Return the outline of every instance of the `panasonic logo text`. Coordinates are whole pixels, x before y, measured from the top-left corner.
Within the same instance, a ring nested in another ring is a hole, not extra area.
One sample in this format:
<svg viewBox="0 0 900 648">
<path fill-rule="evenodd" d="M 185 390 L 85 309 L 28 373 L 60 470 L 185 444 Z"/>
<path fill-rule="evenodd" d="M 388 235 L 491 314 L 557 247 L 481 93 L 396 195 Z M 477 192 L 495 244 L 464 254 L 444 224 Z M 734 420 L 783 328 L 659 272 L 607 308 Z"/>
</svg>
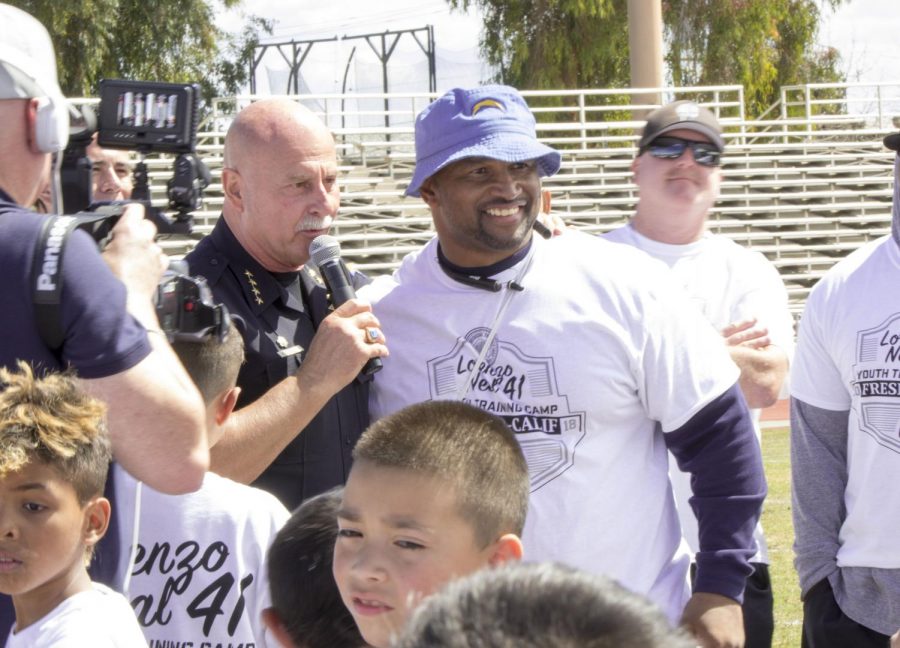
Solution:
<svg viewBox="0 0 900 648">
<path fill-rule="evenodd" d="M 37 291 L 52 291 L 56 289 L 59 270 L 60 255 L 67 228 L 74 218 L 70 216 L 64 216 L 56 219 L 51 227 L 41 264 L 41 271 L 37 280 Z"/>
</svg>

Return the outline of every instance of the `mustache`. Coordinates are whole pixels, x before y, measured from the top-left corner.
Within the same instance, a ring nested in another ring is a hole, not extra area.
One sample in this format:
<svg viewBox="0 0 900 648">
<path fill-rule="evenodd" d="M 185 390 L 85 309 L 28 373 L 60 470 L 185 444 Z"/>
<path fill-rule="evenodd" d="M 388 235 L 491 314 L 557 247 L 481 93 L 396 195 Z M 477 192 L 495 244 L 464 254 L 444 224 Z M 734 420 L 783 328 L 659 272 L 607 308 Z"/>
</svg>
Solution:
<svg viewBox="0 0 900 648">
<path fill-rule="evenodd" d="M 333 217 L 329 215 L 319 216 L 306 215 L 296 227 L 296 231 L 320 230 L 329 228 L 333 221 Z"/>
</svg>

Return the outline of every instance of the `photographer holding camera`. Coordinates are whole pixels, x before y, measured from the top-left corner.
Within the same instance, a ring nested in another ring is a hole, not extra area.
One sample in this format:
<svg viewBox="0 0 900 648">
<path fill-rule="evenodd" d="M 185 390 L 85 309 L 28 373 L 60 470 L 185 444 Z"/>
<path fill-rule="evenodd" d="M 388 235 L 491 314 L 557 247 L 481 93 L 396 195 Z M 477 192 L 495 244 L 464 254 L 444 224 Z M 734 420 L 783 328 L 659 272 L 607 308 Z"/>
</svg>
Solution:
<svg viewBox="0 0 900 648">
<path fill-rule="evenodd" d="M 26 360 L 40 373 L 72 367 L 86 390 L 108 405 L 107 420 L 115 458 L 132 474 L 163 492 L 180 493 L 199 488 L 209 461 L 203 405 L 200 396 L 169 346 L 161 332 L 152 300 L 167 260 L 154 241 L 155 227 L 143 218 L 142 206 L 128 206 L 113 231 L 113 241 L 101 256 L 94 241 L 82 230 L 71 233 L 63 255 L 59 246 L 46 248 L 42 264 L 34 264 L 37 244 L 49 219 L 23 207 L 34 203 L 43 181 L 50 176 L 51 153 L 62 152 L 68 137 L 68 109 L 57 82 L 54 52 L 47 30 L 28 13 L 0 3 L 0 160 L 0 275 L 5 279 L 0 294 L 0 366 L 14 367 L 18 359 Z M 58 323 L 62 344 L 52 349 L 40 332 L 34 299 L 35 266 L 59 289 Z M 9 596 L 0 596 L 0 645 L 4 644 L 14 616 Z M 15 537 L 19 533 L 5 515 L 2 530 L 4 538 Z"/>
<path fill-rule="evenodd" d="M 12 6 L 0 4 L 0 124 L 0 255 L 0 272 L 5 280 L 0 299 L 0 365 L 12 367 L 19 358 L 30 362 L 39 372 L 73 368 L 88 391 L 108 405 L 108 421 L 115 457 L 133 475 L 167 493 L 189 492 L 199 486 L 208 463 L 202 402 L 198 393 L 166 341 L 161 332 L 152 300 L 168 260 L 153 240 L 156 228 L 143 218 L 143 207 L 129 205 L 113 230 L 113 240 L 101 256 L 94 242 L 84 232 L 76 231 L 68 238 L 64 253 L 50 245 L 38 266 L 51 284 L 57 281 L 61 287 L 59 310 L 62 343 L 59 349 L 50 348 L 38 332 L 31 275 L 37 242 L 48 219 L 22 207 L 33 204 L 54 152 L 62 151 L 68 137 L 68 109 L 58 85 L 53 47 L 46 29 L 30 15 Z"/>
</svg>

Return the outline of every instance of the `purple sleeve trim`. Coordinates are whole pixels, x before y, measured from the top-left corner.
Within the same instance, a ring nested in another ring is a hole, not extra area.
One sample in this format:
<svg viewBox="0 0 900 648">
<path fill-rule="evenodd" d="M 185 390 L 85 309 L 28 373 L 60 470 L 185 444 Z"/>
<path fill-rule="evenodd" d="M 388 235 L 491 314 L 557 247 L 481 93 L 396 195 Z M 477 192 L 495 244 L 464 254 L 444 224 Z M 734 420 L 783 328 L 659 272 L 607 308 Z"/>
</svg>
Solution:
<svg viewBox="0 0 900 648">
<path fill-rule="evenodd" d="M 717 593 L 742 602 L 746 578 L 753 572 L 749 561 L 756 551 L 753 535 L 767 490 L 760 449 L 745 400 L 738 386 L 734 385 L 703 408 L 682 427 L 664 435 L 668 447 L 683 472 L 690 473 L 693 495 L 689 500 L 698 521 L 699 535 L 699 550 L 696 557 L 697 575 L 694 591 Z"/>
</svg>

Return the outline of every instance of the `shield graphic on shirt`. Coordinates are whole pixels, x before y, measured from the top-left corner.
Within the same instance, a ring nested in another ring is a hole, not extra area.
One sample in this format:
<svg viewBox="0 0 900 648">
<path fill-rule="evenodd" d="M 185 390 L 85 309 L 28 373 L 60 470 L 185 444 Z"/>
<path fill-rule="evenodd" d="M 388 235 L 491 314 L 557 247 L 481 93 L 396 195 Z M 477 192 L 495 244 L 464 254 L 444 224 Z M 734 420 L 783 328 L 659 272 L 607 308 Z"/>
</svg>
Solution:
<svg viewBox="0 0 900 648">
<path fill-rule="evenodd" d="M 489 330 L 480 326 L 457 340 L 453 348 L 445 355 L 429 360 L 427 364 L 431 399 L 459 399 L 501 417 L 516 435 L 528 464 L 532 492 L 562 475 L 574 464 L 577 448 L 585 433 L 585 413 L 570 411 L 567 396 L 559 394 L 553 358 L 529 356 L 512 343 L 496 338 L 490 341 L 490 347 L 482 356 L 482 351 L 489 337 Z"/>
<path fill-rule="evenodd" d="M 900 312 L 876 327 L 859 332 L 857 338 L 857 363 L 853 367 L 852 387 L 858 399 L 860 428 L 885 448 L 900 453 Z"/>
</svg>

